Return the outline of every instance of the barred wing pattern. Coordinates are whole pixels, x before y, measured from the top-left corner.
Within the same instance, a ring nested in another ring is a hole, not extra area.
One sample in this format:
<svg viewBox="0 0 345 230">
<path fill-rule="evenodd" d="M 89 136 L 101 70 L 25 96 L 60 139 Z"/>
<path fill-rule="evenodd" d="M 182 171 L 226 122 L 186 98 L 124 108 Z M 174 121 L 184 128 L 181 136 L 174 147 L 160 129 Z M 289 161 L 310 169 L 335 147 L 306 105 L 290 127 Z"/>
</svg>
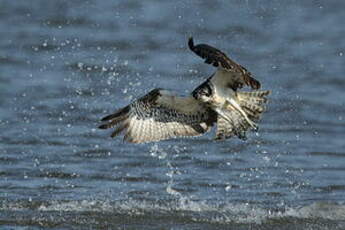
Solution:
<svg viewBox="0 0 345 230">
<path fill-rule="evenodd" d="M 230 77 L 236 77 L 236 81 L 234 83 L 231 87 L 235 90 L 238 88 L 242 88 L 244 84 L 245 85 L 249 86 L 253 89 L 259 89 L 261 86 L 260 82 L 252 77 L 250 72 L 245 68 L 239 64 L 232 60 L 224 53 L 216 48 L 206 44 L 202 44 L 194 45 L 193 37 L 190 37 L 188 43 L 189 47 L 192 51 L 203 59 L 205 59 L 205 63 L 211 64 L 216 67 L 220 67 L 230 72 L 235 73 Z"/>
<path fill-rule="evenodd" d="M 114 137 L 124 131 L 124 140 L 129 142 L 138 143 L 157 141 L 178 137 L 198 136 L 203 134 L 208 131 L 216 120 L 216 116 L 213 111 L 205 107 L 191 96 L 187 97 L 176 96 L 170 91 L 162 89 L 154 89 L 146 95 L 114 113 L 103 118 L 106 123 L 100 126 L 100 129 L 115 128 L 110 137 Z"/>
<path fill-rule="evenodd" d="M 246 132 L 252 128 L 240 112 L 236 110 L 229 105 L 224 112 L 226 112 L 227 121 L 223 116 L 218 116 L 217 121 L 217 128 L 215 140 L 222 140 L 230 138 L 236 136 L 242 140 L 246 140 Z M 267 97 L 270 93 L 270 91 L 255 91 L 251 92 L 238 92 L 236 97 L 236 101 L 238 102 L 249 118 L 253 121 L 259 121 L 263 112 L 265 112 L 267 100 Z"/>
</svg>

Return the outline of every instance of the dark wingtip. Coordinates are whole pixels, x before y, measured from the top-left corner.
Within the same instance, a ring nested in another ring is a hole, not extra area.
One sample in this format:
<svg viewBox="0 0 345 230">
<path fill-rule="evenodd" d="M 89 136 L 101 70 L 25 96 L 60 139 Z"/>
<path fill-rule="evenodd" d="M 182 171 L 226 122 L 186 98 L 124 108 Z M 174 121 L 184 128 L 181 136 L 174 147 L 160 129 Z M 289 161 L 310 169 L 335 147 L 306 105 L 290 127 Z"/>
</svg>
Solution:
<svg viewBox="0 0 345 230">
<path fill-rule="evenodd" d="M 107 129 L 108 128 L 108 124 L 104 124 L 97 127 L 100 129 Z"/>
<path fill-rule="evenodd" d="M 224 135 L 218 135 L 213 139 L 216 141 L 222 141 L 226 139 Z"/>
<path fill-rule="evenodd" d="M 101 121 L 106 121 L 114 119 L 114 118 L 126 115 L 130 110 L 130 106 L 127 106 L 118 110 L 114 113 L 106 116 L 101 119 Z"/>
<path fill-rule="evenodd" d="M 193 38 L 194 37 L 190 36 L 188 41 L 188 45 L 191 50 L 194 50 L 194 43 Z"/>
<path fill-rule="evenodd" d="M 249 84 L 251 88 L 255 90 L 257 90 L 261 88 L 261 83 L 257 80 L 252 77 L 249 76 L 247 83 L 248 86 Z"/>
<path fill-rule="evenodd" d="M 101 121 L 106 121 L 111 119 L 112 115 L 113 114 L 109 115 L 108 115 L 102 118 Z"/>
<path fill-rule="evenodd" d="M 257 90 L 261 88 L 261 83 L 260 82 L 256 80 L 253 86 L 253 88 Z"/>
</svg>

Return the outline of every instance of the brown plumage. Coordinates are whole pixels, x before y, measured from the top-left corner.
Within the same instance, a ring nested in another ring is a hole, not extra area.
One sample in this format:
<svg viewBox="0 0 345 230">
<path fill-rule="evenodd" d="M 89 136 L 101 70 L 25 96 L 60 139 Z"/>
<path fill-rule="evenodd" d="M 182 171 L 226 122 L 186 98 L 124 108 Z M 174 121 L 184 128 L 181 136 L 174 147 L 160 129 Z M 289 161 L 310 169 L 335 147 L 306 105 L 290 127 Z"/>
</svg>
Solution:
<svg viewBox="0 0 345 230">
<path fill-rule="evenodd" d="M 101 119 L 105 123 L 99 126 L 100 129 L 105 129 L 114 128 L 111 137 L 114 137 L 124 132 L 124 140 L 133 143 L 140 143 L 157 141 L 179 137 L 186 137 L 199 136 L 210 130 L 213 125 L 217 125 L 216 135 L 215 140 L 223 140 L 236 136 L 242 140 L 246 140 L 246 132 L 253 128 L 241 114 L 229 104 L 225 103 L 223 107 L 226 117 L 221 116 L 206 104 L 199 101 L 192 96 L 183 97 L 174 95 L 169 91 L 161 89 L 154 89 L 144 96 L 111 114 Z M 265 105 L 267 101 L 266 97 L 270 91 L 256 91 L 254 92 L 237 92 L 235 99 L 246 113 L 251 120 L 258 121 L 265 110 Z M 208 94 L 210 98 L 218 98 L 212 93 L 212 89 L 203 90 L 198 86 L 199 93 Z M 206 88 L 207 84 L 202 84 Z"/>
<path fill-rule="evenodd" d="M 254 89 L 260 89 L 260 83 L 255 79 L 251 77 L 251 73 L 244 68 L 227 57 L 224 53 L 213 47 L 205 44 L 200 44 L 195 46 L 192 37 L 188 43 L 191 50 L 204 59 L 206 63 L 212 64 L 218 68 L 216 72 L 204 82 L 192 91 L 191 95 L 185 96 L 179 96 L 171 91 L 157 88 L 126 106 L 107 116 L 102 119 L 103 124 L 98 127 L 101 129 L 106 129 L 113 128 L 111 135 L 112 138 L 124 132 L 124 141 L 135 143 L 141 143 L 157 141 L 180 137 L 187 137 L 200 136 L 207 132 L 215 125 L 217 126 L 216 135 L 215 139 L 222 140 L 230 138 L 235 136 L 243 140 L 246 140 L 246 134 L 248 130 L 257 130 L 258 126 L 255 122 L 259 120 L 264 111 L 267 100 L 268 91 L 241 92 L 237 90 L 245 85 L 249 86 Z"/>
<path fill-rule="evenodd" d="M 239 64 L 232 60 L 224 53 L 216 48 L 206 44 L 202 44 L 194 45 L 193 37 L 190 37 L 188 43 L 189 48 L 196 54 L 202 58 L 205 59 L 205 63 L 210 64 L 216 67 L 220 67 L 230 72 L 238 74 L 238 79 L 232 81 L 230 87 L 235 90 L 241 88 L 245 85 L 249 86 L 253 89 L 260 89 L 261 85 L 260 82 L 252 77 L 250 72 L 245 68 Z M 233 75 L 228 76 L 233 78 Z"/>
<path fill-rule="evenodd" d="M 226 109 L 228 117 L 232 120 L 229 122 L 222 117 L 218 115 L 216 136 L 215 139 L 218 140 L 222 140 L 236 136 L 244 141 L 246 138 L 246 131 L 252 128 L 248 122 L 244 118 L 237 110 L 232 109 L 229 104 L 229 108 Z M 257 91 L 253 92 L 237 92 L 236 100 L 247 115 L 250 120 L 255 121 L 259 121 L 263 112 L 266 110 L 265 105 L 267 102 L 266 96 L 270 95 L 270 91 Z"/>
<path fill-rule="evenodd" d="M 115 128 L 110 137 L 114 137 L 123 132 L 125 133 L 124 138 L 125 141 L 136 143 L 150 142 L 179 137 L 184 137 L 199 136 L 208 131 L 216 120 L 216 114 L 211 110 L 200 103 L 191 96 L 185 97 L 177 96 L 166 90 L 160 89 L 154 89 L 144 96 L 133 102 L 129 105 L 101 119 L 104 123 L 98 127 L 101 129 Z"/>
</svg>

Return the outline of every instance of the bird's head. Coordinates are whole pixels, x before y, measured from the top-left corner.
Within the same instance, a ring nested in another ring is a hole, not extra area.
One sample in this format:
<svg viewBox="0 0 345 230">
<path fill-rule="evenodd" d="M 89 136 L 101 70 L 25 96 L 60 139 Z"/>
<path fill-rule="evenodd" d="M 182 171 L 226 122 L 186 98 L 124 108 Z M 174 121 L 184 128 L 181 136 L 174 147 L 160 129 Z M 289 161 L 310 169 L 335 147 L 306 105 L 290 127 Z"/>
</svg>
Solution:
<svg viewBox="0 0 345 230">
<path fill-rule="evenodd" d="M 205 103 L 210 102 L 213 93 L 211 83 L 208 81 L 206 81 L 195 89 L 192 93 L 192 95 L 195 99 Z"/>
</svg>

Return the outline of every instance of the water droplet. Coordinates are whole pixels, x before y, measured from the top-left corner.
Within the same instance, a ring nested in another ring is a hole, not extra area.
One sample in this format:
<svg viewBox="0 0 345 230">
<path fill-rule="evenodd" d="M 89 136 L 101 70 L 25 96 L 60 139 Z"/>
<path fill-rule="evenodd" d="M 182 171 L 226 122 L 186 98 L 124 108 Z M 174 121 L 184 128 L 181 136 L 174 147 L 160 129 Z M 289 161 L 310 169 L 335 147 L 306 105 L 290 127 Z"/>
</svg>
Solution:
<svg viewBox="0 0 345 230">
<path fill-rule="evenodd" d="M 228 185 L 225 187 L 225 191 L 227 191 L 227 192 L 231 190 L 232 189 L 232 185 Z"/>
</svg>

